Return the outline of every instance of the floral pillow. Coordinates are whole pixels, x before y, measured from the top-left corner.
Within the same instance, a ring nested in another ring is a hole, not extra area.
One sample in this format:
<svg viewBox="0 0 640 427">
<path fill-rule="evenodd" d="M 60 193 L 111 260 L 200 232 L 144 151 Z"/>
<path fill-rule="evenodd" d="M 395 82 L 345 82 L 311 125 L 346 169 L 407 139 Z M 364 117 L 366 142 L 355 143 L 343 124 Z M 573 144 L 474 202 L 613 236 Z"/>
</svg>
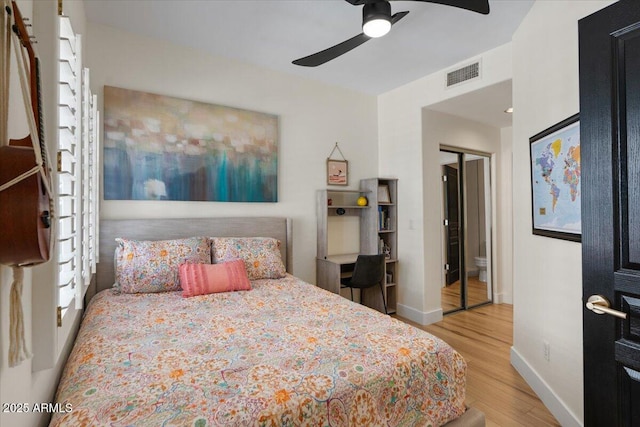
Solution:
<svg viewBox="0 0 640 427">
<path fill-rule="evenodd" d="M 213 262 L 218 263 L 241 259 L 244 261 L 248 276 L 250 280 L 281 278 L 286 276 L 286 270 L 281 256 L 280 247 L 280 241 L 274 238 L 260 237 L 245 238 L 233 237 L 226 238 L 218 237 L 212 238 Z"/>
<path fill-rule="evenodd" d="M 182 239 L 157 241 L 140 241 L 117 238 L 118 246 L 116 250 L 116 282 L 115 287 L 124 293 L 148 293 L 172 291 L 180 290 L 180 286 L 178 270 L 180 264 L 187 263 L 210 263 L 211 257 L 210 239 L 206 237 L 194 237 Z"/>
</svg>

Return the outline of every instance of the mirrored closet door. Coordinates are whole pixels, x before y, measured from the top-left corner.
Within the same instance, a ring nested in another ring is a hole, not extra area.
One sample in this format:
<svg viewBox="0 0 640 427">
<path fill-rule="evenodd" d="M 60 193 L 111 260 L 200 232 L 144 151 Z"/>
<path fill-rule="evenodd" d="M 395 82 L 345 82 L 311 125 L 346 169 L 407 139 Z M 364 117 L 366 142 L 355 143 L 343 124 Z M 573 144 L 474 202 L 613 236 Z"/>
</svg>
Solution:
<svg viewBox="0 0 640 427">
<path fill-rule="evenodd" d="M 492 221 L 490 176 L 491 172 L 490 155 L 481 153 L 456 151 L 451 149 L 440 149 L 440 165 L 442 172 L 442 215 L 443 219 L 442 236 L 443 269 L 442 298 L 442 308 L 444 314 L 492 302 L 492 274 L 491 225 Z"/>
</svg>

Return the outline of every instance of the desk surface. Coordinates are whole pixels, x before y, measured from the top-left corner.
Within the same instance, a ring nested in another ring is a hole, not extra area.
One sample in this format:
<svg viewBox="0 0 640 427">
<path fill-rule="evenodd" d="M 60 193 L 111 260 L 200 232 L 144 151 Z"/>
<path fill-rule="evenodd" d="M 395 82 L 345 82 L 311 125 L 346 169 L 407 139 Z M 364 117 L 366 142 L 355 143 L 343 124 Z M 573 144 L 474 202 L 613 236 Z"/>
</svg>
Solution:
<svg viewBox="0 0 640 427">
<path fill-rule="evenodd" d="M 337 264 L 348 264 L 355 263 L 358 255 L 359 254 L 355 253 L 353 254 L 344 254 L 327 256 L 325 259 L 326 261 L 331 262 Z"/>
</svg>

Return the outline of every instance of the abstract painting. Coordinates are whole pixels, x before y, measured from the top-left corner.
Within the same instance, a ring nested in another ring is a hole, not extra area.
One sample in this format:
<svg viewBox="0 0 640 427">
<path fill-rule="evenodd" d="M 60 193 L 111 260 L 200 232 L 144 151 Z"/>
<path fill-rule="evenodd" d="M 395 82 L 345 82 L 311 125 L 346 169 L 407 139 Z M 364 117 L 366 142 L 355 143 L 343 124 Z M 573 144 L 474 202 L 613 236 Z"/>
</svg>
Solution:
<svg viewBox="0 0 640 427">
<path fill-rule="evenodd" d="M 104 200 L 161 200 L 247 202 L 277 202 L 278 140 L 279 136 L 278 117 L 274 115 L 113 87 L 104 86 Z"/>
</svg>

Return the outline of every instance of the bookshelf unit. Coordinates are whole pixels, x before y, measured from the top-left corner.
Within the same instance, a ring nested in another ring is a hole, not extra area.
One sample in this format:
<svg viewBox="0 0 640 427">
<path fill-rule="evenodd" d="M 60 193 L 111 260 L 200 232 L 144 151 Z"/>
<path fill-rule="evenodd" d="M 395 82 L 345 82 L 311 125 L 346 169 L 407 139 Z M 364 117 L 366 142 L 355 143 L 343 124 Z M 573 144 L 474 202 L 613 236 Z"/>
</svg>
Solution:
<svg viewBox="0 0 640 427">
<path fill-rule="evenodd" d="M 389 314 L 396 312 L 397 300 L 398 265 L 397 226 L 397 179 L 372 178 L 360 180 L 360 187 L 361 191 L 367 191 L 370 209 L 361 215 L 360 246 L 361 253 L 386 253 L 385 297 Z M 364 294 L 363 303 L 379 310 L 384 310 L 379 294 L 369 291 Z"/>
<path fill-rule="evenodd" d="M 340 279 L 350 276 L 358 254 L 329 254 L 329 240 L 328 225 L 329 217 L 338 216 L 358 216 L 360 225 L 359 254 L 386 254 L 386 270 L 384 288 L 384 293 L 388 314 L 396 313 L 397 297 L 397 275 L 398 271 L 397 248 L 397 179 L 372 178 L 360 180 L 360 190 L 319 190 L 317 194 L 317 242 L 316 273 L 317 285 L 332 292 L 340 294 Z M 362 303 L 384 313 L 384 306 L 377 286 L 363 291 Z M 361 196 L 365 196 L 369 203 L 365 206 L 357 206 L 357 199 Z M 357 294 L 354 300 L 358 301 Z"/>
</svg>

